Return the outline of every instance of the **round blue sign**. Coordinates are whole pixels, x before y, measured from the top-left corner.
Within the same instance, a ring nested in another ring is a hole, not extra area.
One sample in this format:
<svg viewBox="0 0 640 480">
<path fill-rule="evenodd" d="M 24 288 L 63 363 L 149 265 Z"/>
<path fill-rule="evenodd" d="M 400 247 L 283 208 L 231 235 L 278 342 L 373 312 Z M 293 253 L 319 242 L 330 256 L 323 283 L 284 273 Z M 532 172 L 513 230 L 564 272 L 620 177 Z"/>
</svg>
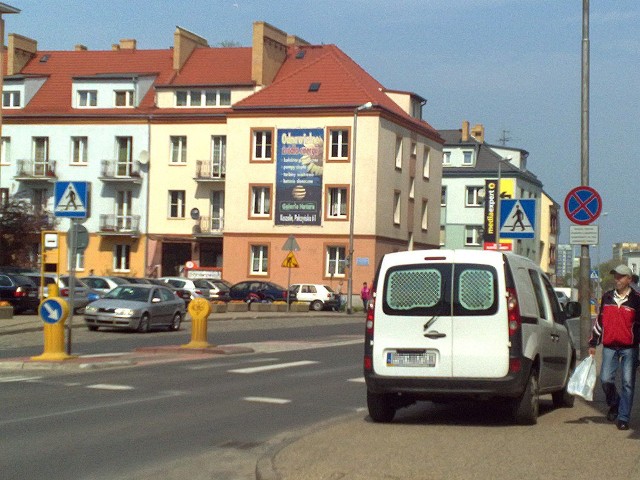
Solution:
<svg viewBox="0 0 640 480">
<path fill-rule="evenodd" d="M 602 199 L 596 190 L 588 186 L 581 186 L 571 190 L 565 199 L 564 205 L 565 213 L 571 222 L 581 225 L 588 225 L 598 218 L 602 209 Z"/>
</svg>

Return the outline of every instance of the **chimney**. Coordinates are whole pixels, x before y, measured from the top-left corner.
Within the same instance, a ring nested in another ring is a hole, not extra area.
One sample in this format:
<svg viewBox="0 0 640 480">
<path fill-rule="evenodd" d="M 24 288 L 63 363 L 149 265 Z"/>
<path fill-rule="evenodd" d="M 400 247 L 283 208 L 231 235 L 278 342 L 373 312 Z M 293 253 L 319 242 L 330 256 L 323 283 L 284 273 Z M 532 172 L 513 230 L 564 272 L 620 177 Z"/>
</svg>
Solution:
<svg viewBox="0 0 640 480">
<path fill-rule="evenodd" d="M 174 34 L 173 63 L 173 67 L 175 71 L 180 71 L 193 51 L 194 50 L 199 47 L 209 47 L 208 43 L 206 39 L 184 29 L 180 27 L 176 27 Z"/>
<path fill-rule="evenodd" d="M 484 143 L 484 128 L 482 124 L 477 124 L 472 128 L 471 133 L 471 135 L 480 143 Z"/>
<path fill-rule="evenodd" d="M 7 66 L 7 75 L 13 75 L 19 73 L 29 60 L 35 56 L 37 52 L 37 41 L 17 34 L 8 34 L 8 41 Z"/>
<path fill-rule="evenodd" d="M 87 46 L 86 46 L 82 44 L 76 44 L 74 47 L 74 51 L 86 51 L 88 50 Z"/>
<path fill-rule="evenodd" d="M 466 143 L 469 139 L 469 122 L 465 119 L 462 124 L 461 137 L 461 141 Z"/>
<path fill-rule="evenodd" d="M 120 45 L 118 44 L 112 44 L 112 51 L 119 51 L 120 49 Z"/>
<path fill-rule="evenodd" d="M 137 43 L 135 39 L 121 39 L 119 43 L 120 49 L 123 50 L 135 50 L 136 48 Z"/>
</svg>

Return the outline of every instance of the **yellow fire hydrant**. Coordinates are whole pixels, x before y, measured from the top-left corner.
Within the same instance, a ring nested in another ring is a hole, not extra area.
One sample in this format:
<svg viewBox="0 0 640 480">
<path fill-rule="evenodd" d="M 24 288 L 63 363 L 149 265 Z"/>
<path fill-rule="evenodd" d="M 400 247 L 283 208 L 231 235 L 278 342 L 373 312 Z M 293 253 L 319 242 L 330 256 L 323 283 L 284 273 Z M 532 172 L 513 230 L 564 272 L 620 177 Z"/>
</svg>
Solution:
<svg viewBox="0 0 640 480">
<path fill-rule="evenodd" d="M 189 303 L 188 309 L 192 322 L 192 335 L 190 343 L 181 346 L 184 348 L 199 349 L 215 346 L 207 343 L 207 320 L 211 311 L 211 307 L 208 301 L 203 298 L 196 298 Z"/>
</svg>

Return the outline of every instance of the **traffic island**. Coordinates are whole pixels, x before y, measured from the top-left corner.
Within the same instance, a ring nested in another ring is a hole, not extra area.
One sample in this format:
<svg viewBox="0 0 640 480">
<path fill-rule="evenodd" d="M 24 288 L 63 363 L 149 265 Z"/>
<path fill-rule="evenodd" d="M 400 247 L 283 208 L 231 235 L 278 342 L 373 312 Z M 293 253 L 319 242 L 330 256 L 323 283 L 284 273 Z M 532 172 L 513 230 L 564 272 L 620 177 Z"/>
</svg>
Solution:
<svg viewBox="0 0 640 480">
<path fill-rule="evenodd" d="M 250 305 L 250 311 L 255 312 L 269 312 L 276 311 L 272 303 L 266 303 L 252 302 Z"/>
<path fill-rule="evenodd" d="M 305 302 L 292 302 L 290 306 L 290 312 L 308 312 L 309 310 L 309 303 Z"/>
<path fill-rule="evenodd" d="M 248 304 L 244 302 L 229 302 L 227 305 L 227 312 L 247 312 L 249 308 Z"/>
<path fill-rule="evenodd" d="M 0 303 L 0 319 L 12 319 L 13 317 L 13 308 L 11 305 L 5 306 L 7 305 L 1 305 Z"/>
<path fill-rule="evenodd" d="M 227 304 L 223 302 L 219 303 L 211 303 L 211 313 L 225 313 L 228 311 Z"/>
</svg>

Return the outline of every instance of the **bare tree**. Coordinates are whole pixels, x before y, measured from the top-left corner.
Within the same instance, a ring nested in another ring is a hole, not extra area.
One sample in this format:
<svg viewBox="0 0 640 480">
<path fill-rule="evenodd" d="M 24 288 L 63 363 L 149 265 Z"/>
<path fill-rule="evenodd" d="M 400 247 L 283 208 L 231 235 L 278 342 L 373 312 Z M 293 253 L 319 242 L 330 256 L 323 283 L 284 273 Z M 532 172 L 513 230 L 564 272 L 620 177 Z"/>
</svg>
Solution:
<svg viewBox="0 0 640 480">
<path fill-rule="evenodd" d="M 23 199 L 9 198 L 7 202 L 0 204 L 0 265 L 9 266 L 34 267 L 30 253 L 40 241 L 40 231 L 51 228 L 51 219 L 48 214 L 35 211 L 31 203 Z"/>
</svg>

